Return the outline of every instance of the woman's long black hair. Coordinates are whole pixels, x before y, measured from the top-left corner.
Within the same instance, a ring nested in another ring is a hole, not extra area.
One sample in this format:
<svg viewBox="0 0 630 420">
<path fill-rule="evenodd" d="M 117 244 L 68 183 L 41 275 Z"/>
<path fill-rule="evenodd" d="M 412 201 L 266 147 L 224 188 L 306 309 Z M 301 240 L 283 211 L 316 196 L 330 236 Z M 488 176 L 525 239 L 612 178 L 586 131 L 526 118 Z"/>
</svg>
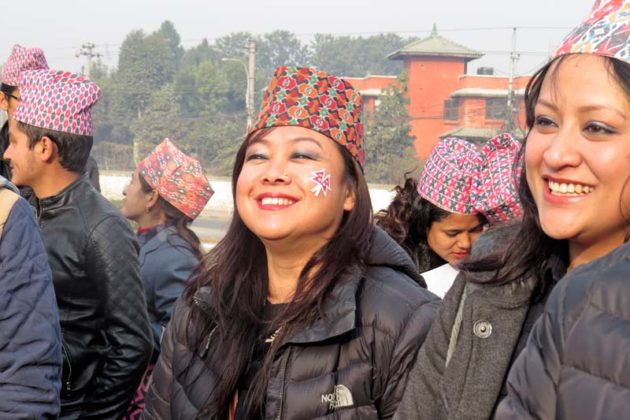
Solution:
<svg viewBox="0 0 630 420">
<path fill-rule="evenodd" d="M 504 284 L 522 279 L 526 276 L 535 275 L 540 277 L 544 281 L 541 275 L 545 267 L 548 257 L 552 253 L 568 258 L 568 241 L 553 239 L 545 234 L 540 224 L 537 207 L 526 179 L 526 169 L 521 172 L 519 192 L 524 214 L 522 222 L 510 245 L 494 254 L 481 259 L 463 263 L 461 267 L 466 271 L 473 272 L 490 271 L 495 273 L 491 282 L 497 284 Z M 526 120 L 528 131 L 528 136 L 535 122 L 535 107 L 538 100 L 543 83 L 546 77 L 556 78 L 558 66 L 568 56 L 560 56 L 551 61 L 536 72 L 528 84 L 525 94 Z M 614 58 L 606 58 L 611 75 L 620 85 L 630 97 L 630 65 Z M 523 159 L 527 141 L 527 135 L 524 144 L 521 149 L 519 159 Z M 538 289 L 543 293 L 552 285 L 540 284 Z"/>
<path fill-rule="evenodd" d="M 417 181 L 406 174 L 404 185 L 395 187 L 396 195 L 388 207 L 378 212 L 375 216 L 376 224 L 392 237 L 411 257 L 420 273 L 424 272 L 448 263 L 430 248 L 427 237 L 432 224 L 443 220 L 452 214 L 446 210 L 440 208 L 420 196 L 417 190 Z M 486 219 L 482 215 L 478 215 L 480 223 L 487 224 Z"/>
<path fill-rule="evenodd" d="M 204 259 L 201 270 L 193 279 L 184 293 L 184 298 L 190 309 L 188 324 L 194 332 L 187 345 L 193 351 L 203 346 L 212 331 L 212 343 L 217 343 L 207 355 L 206 363 L 216 370 L 216 385 L 208 391 L 208 400 L 198 417 L 211 418 L 225 418 L 240 377 L 246 369 L 262 329 L 274 331 L 280 329 L 264 360 L 263 365 L 250 386 L 247 404 L 247 419 L 262 408 L 274 358 L 284 342 L 319 316 L 324 302 L 345 273 L 363 268 L 372 230 L 372 211 L 368 188 L 361 168 L 345 148 L 337 145 L 342 154 L 345 168 L 344 180 L 356 195 L 355 207 L 344 214 L 340 227 L 331 240 L 312 256 L 303 269 L 293 299 L 270 325 L 259 320 L 268 295 L 267 259 L 263 243 L 244 225 L 235 203 L 233 217 L 225 236 Z M 232 192 L 234 197 L 238 178 L 242 169 L 247 148 L 252 141 L 265 135 L 274 128 L 258 130 L 246 138 L 237 153 L 232 176 Z M 194 303 L 196 293 L 204 286 L 209 286 L 211 298 L 204 310 Z M 196 380 L 191 372 L 191 381 Z"/>
</svg>

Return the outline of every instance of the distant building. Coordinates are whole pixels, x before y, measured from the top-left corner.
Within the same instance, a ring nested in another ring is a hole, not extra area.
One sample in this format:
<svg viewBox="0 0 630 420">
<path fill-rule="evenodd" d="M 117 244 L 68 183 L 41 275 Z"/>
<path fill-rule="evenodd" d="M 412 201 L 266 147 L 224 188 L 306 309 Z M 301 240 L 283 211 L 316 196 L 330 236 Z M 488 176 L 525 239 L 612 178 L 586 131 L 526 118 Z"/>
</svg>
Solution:
<svg viewBox="0 0 630 420">
<path fill-rule="evenodd" d="M 368 113 L 373 113 L 380 102 L 380 96 L 387 94 L 388 89 L 392 87 L 401 87 L 396 76 L 386 76 L 348 77 L 344 77 L 344 79 L 350 82 L 360 93 L 363 100 L 364 111 Z"/>
<path fill-rule="evenodd" d="M 467 62 L 480 58 L 483 54 L 451 41 L 439 35 L 435 26 L 429 37 L 416 41 L 389 55 L 390 59 L 403 60 L 408 82 L 409 112 L 410 124 L 416 152 L 421 159 L 426 159 L 439 139 L 449 136 L 454 136 L 477 142 L 485 140 L 502 131 L 508 129 L 506 123 L 511 117 L 514 128 L 511 132 L 517 136 L 524 134 L 525 116 L 522 101 L 524 91 L 530 76 L 515 77 L 513 81 L 513 108 L 515 112 L 510 116 L 507 109 L 509 77 L 495 75 L 492 68 L 480 67 L 475 75 L 467 74 Z M 349 78 L 350 82 L 360 91 L 365 100 L 365 110 L 372 112 L 379 102 L 378 97 L 386 92 L 387 87 L 400 84 L 394 76 L 369 76 L 364 78 Z"/>
</svg>

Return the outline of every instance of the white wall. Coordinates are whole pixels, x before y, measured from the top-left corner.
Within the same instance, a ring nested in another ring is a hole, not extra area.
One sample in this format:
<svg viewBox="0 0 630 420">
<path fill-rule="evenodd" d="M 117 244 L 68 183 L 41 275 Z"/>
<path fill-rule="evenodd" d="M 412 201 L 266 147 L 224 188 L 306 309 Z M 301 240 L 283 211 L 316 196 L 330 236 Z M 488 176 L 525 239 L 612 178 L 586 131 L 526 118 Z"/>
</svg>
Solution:
<svg viewBox="0 0 630 420">
<path fill-rule="evenodd" d="M 213 212 L 224 212 L 231 214 L 233 206 L 231 191 L 231 182 L 224 179 L 218 179 L 208 178 L 215 193 L 204 210 L 204 213 Z M 122 190 L 130 181 L 131 172 L 114 172 L 102 171 L 100 178 L 101 192 L 107 199 L 123 200 Z M 387 189 L 369 188 L 373 208 L 375 212 L 379 210 L 387 207 L 393 197 L 393 193 Z"/>
</svg>

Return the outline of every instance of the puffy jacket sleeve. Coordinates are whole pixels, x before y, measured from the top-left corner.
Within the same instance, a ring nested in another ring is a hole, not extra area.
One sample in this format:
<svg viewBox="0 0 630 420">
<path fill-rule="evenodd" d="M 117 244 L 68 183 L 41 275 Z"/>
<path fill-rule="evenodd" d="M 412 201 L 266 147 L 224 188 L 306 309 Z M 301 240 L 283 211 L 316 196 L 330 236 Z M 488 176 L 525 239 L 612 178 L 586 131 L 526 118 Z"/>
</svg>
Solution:
<svg viewBox="0 0 630 420">
<path fill-rule="evenodd" d="M 460 275 L 445 297 L 444 301 L 422 347 L 421 347 L 414 365 L 409 375 L 405 392 L 394 418 L 398 420 L 423 418 L 428 419 L 435 419 L 444 417 L 441 408 L 440 384 L 445 370 L 446 357 L 453 324 L 465 284 L 464 277 Z"/>
<path fill-rule="evenodd" d="M 152 344 L 143 287 L 139 272 L 139 265 L 137 255 L 137 246 L 130 228 L 121 217 L 110 216 L 97 225 L 91 233 L 86 253 L 86 265 L 89 276 L 96 278 L 105 301 L 105 335 L 110 348 L 103 366 L 95 380 L 96 386 L 90 406 L 90 416 L 97 418 L 120 418 L 125 411 L 142 377 L 151 354 Z"/>
<path fill-rule="evenodd" d="M 185 323 L 186 325 L 189 310 L 185 303 L 180 300 L 174 304 L 172 319 L 165 331 L 161 341 L 161 352 L 153 372 L 153 376 L 151 384 L 145 397 L 145 408 L 143 412 L 144 419 L 166 420 L 171 418 L 171 401 L 173 397 L 175 382 L 173 364 L 173 356 L 176 351 L 176 347 L 183 346 L 185 338 Z"/>
<path fill-rule="evenodd" d="M 409 372 L 410 372 L 415 361 L 418 350 L 426 338 L 441 302 L 438 297 L 431 295 L 432 298 L 425 301 L 420 304 L 405 323 L 398 338 L 392 344 L 391 361 L 385 371 L 389 372 L 379 408 L 379 417 L 385 419 L 391 419 L 402 399 Z"/>
<path fill-rule="evenodd" d="M 568 283 L 566 279 L 555 287 L 546 304 L 544 312 L 532 329 L 526 346 L 514 363 L 510 371 L 507 381 L 508 396 L 499 405 L 496 415 L 496 419 L 544 419 L 556 417 L 557 388 L 559 380 L 561 367 L 562 327 L 563 297 Z"/>
<path fill-rule="evenodd" d="M 0 419 L 21 418 L 56 418 L 59 411 L 59 403 L 61 364 L 61 342 L 58 312 L 47 254 L 31 209 L 23 199 L 19 199 L 14 205 L 6 222 L 0 242 Z"/>
<path fill-rule="evenodd" d="M 167 252 L 159 252 L 151 254 L 152 258 L 147 257 L 145 264 L 150 264 L 153 268 L 151 272 L 154 278 L 150 279 L 145 279 L 145 285 L 151 284 L 154 306 L 153 310 L 155 314 L 157 322 L 151 324 L 154 340 L 154 346 L 158 346 L 162 329 L 167 325 L 171 318 L 171 314 L 174 303 L 179 298 L 183 291 L 190 276 L 199 262 L 187 248 L 179 247 L 175 247 L 167 249 Z"/>
</svg>

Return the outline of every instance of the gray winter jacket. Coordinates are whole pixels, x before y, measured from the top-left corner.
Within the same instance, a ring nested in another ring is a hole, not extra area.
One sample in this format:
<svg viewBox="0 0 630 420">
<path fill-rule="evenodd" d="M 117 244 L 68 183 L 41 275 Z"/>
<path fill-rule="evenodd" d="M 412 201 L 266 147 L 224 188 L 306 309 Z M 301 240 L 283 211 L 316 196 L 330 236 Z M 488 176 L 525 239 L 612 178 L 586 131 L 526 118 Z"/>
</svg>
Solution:
<svg viewBox="0 0 630 420">
<path fill-rule="evenodd" d="M 530 302 L 538 280 L 533 276 L 520 281 L 498 286 L 482 283 L 492 278 L 492 273 L 477 273 L 474 284 L 463 272 L 457 278 L 447 295 L 425 342 L 419 353 L 415 366 L 410 374 L 403 398 L 394 419 L 489 419 L 493 414 L 515 351 L 518 345 L 530 306 Z M 477 242 L 472 257 L 477 257 L 491 253 L 493 249 L 501 249 L 509 244 L 518 227 L 514 226 L 485 233 Z M 446 361 L 453 327 L 465 287 L 467 294 L 463 308 L 461 327 L 448 367 Z"/>
<path fill-rule="evenodd" d="M 408 373 L 433 320 L 439 304 L 438 298 L 417 284 L 422 281 L 405 251 L 380 229 L 375 228 L 366 270 L 341 279 L 324 306 L 324 316 L 315 320 L 310 326 L 291 338 L 279 351 L 272 368 L 273 375 L 267 387 L 265 419 L 372 419 L 392 417 L 401 398 Z M 212 357 L 214 349 L 223 344 L 217 340 L 212 342 L 206 359 L 201 359 L 200 350 L 186 346 L 186 335 L 191 329 L 187 322 L 188 305 L 180 300 L 162 340 L 162 349 L 146 399 L 145 419 L 194 419 L 206 401 L 219 373 L 221 360 Z"/>
<path fill-rule="evenodd" d="M 630 417 L 630 359 L 628 353 L 630 349 L 630 244 L 625 244 L 606 256 L 579 268 L 567 275 L 554 289 L 546 305 L 544 314 L 534 327 L 527 345 L 515 363 L 508 377 L 508 396 L 497 409 L 497 419 L 600 419 L 621 419 Z"/>
</svg>

